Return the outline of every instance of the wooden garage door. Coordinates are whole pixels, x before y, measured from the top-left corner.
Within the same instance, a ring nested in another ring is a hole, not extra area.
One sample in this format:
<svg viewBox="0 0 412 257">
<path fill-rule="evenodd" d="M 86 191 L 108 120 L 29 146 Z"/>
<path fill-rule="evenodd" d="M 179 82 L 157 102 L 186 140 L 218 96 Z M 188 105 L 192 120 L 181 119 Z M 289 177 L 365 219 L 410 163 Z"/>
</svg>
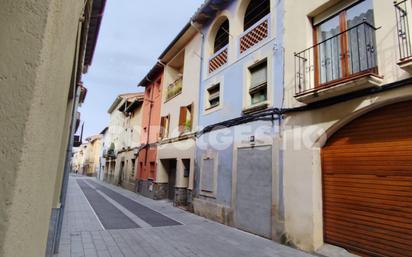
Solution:
<svg viewBox="0 0 412 257">
<path fill-rule="evenodd" d="M 373 111 L 353 121 L 333 135 L 322 150 L 324 231 L 325 242 L 345 248 L 350 251 L 365 256 L 412 256 L 412 101 L 387 106 Z"/>
</svg>

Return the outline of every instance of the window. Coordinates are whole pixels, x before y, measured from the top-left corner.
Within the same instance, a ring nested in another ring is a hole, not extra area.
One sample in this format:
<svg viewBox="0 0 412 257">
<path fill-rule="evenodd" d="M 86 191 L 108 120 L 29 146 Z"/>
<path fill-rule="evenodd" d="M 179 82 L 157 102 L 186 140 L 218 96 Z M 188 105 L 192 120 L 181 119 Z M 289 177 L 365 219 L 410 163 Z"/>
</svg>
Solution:
<svg viewBox="0 0 412 257">
<path fill-rule="evenodd" d="M 250 77 L 250 82 L 249 93 L 251 101 L 251 104 L 254 105 L 265 102 L 267 99 L 267 61 L 265 61 L 250 68 L 249 67 Z"/>
<path fill-rule="evenodd" d="M 373 55 L 375 42 L 374 26 L 374 17 L 372 4 L 372 0 L 365 0 L 340 12 L 336 15 L 320 23 L 315 25 L 315 44 L 319 44 L 314 50 L 316 74 L 315 75 L 315 85 L 323 84 L 374 69 L 376 66 L 376 61 Z"/>
<path fill-rule="evenodd" d="M 214 43 L 214 53 L 218 52 L 220 50 L 229 44 L 229 22 L 227 18 L 221 25 L 217 32 Z"/>
<path fill-rule="evenodd" d="M 168 116 L 161 117 L 161 121 L 160 136 L 161 139 L 169 137 L 168 136 L 169 132 L 170 116 L 171 115 L 166 115 Z"/>
<path fill-rule="evenodd" d="M 183 83 L 183 79 L 180 75 L 180 78 L 179 78 L 172 83 L 167 87 L 166 97 L 166 101 L 168 101 L 178 95 L 182 92 Z"/>
<path fill-rule="evenodd" d="M 192 130 L 192 125 L 193 117 L 192 113 L 193 109 L 193 104 L 186 106 L 180 108 L 179 125 L 179 133 L 181 134 L 189 132 Z"/>
<path fill-rule="evenodd" d="M 190 175 L 190 159 L 182 159 L 183 167 L 184 171 L 183 175 L 185 176 L 183 177 L 189 177 Z"/>
<path fill-rule="evenodd" d="M 251 27 L 259 21 L 264 17 L 270 13 L 270 0 L 251 0 L 247 8 L 246 13 L 244 19 L 244 29 L 245 31 Z"/>
<path fill-rule="evenodd" d="M 137 159 L 132 159 L 131 162 L 132 166 L 131 173 L 131 177 L 134 178 L 136 166 L 135 168 L 136 160 Z"/>
<path fill-rule="evenodd" d="M 207 109 L 211 109 L 220 105 L 220 84 L 216 84 L 207 89 L 207 93 L 208 97 L 207 102 Z"/>
</svg>

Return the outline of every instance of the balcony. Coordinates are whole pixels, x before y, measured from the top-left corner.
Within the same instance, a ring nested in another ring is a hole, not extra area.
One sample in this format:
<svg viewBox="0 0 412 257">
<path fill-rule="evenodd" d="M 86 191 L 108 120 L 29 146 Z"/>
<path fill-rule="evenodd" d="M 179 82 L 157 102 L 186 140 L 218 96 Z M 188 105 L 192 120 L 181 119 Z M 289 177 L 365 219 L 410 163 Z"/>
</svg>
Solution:
<svg viewBox="0 0 412 257">
<path fill-rule="evenodd" d="M 376 28 L 367 22 L 364 21 L 351 28 L 325 40 L 305 50 L 295 54 L 295 98 L 299 101 L 305 103 L 309 103 L 360 90 L 365 88 L 378 86 L 383 82 L 378 73 L 376 54 L 376 47 L 375 34 Z"/>
<path fill-rule="evenodd" d="M 411 73 L 412 73 L 412 53 L 410 37 L 410 32 L 408 19 L 407 4 L 409 4 L 408 0 L 404 0 L 398 3 L 394 2 L 397 26 L 398 44 L 399 55 L 400 59 L 398 65 L 403 69 Z"/>
<path fill-rule="evenodd" d="M 268 14 L 259 21 L 254 25 L 245 31 L 240 35 L 239 43 L 240 49 L 240 54 L 242 54 L 251 48 L 264 40 L 269 37 L 270 33 L 270 14 Z"/>
<path fill-rule="evenodd" d="M 166 100 L 167 101 L 168 101 L 180 94 L 182 92 L 183 78 L 180 78 L 176 80 L 167 87 Z"/>
<path fill-rule="evenodd" d="M 226 46 L 224 47 L 209 58 L 209 73 L 211 73 L 223 66 L 227 63 L 228 59 L 228 46 Z"/>
</svg>

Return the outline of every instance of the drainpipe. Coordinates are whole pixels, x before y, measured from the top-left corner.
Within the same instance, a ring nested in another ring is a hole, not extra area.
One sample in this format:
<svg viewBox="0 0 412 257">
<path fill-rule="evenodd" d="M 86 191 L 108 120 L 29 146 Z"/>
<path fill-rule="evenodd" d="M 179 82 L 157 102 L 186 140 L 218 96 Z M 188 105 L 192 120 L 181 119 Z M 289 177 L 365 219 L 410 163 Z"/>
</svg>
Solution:
<svg viewBox="0 0 412 257">
<path fill-rule="evenodd" d="M 147 130 L 146 150 L 145 159 L 145 167 L 147 166 L 148 154 L 148 150 L 147 148 L 149 144 L 150 138 L 150 134 L 151 128 L 150 130 L 151 124 L 153 104 L 154 87 L 154 82 L 150 80 L 150 79 L 146 77 L 146 79 L 150 84 L 151 82 L 151 88 L 152 86 L 150 98 L 149 102 L 150 102 L 149 114 L 149 118 Z M 140 175 L 142 175 L 141 173 Z"/>
<path fill-rule="evenodd" d="M 204 51 L 205 38 L 204 33 L 195 26 L 195 22 L 191 19 L 190 23 L 193 28 L 198 31 L 198 32 L 201 36 L 201 43 L 200 64 L 199 88 L 198 97 L 198 102 L 199 104 L 197 116 L 198 118 L 198 125 L 201 112 L 200 101 L 201 103 L 202 89 L 201 91 L 203 79 Z M 195 152 L 194 167 L 194 171 L 192 172 L 195 172 L 196 168 L 198 164 L 196 162 L 199 158 L 196 145 L 195 143 Z M 194 193 L 195 194 L 196 183 L 195 178 L 195 174 L 193 174 L 192 179 L 193 177 L 193 184 L 192 182 L 193 187 L 192 192 L 192 197 Z"/>
</svg>

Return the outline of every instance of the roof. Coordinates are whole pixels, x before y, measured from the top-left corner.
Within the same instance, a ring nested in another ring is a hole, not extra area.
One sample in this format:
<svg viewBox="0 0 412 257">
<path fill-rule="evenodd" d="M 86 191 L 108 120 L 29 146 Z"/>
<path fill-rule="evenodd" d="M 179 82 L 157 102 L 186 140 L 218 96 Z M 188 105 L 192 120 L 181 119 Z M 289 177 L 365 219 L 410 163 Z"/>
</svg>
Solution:
<svg viewBox="0 0 412 257">
<path fill-rule="evenodd" d="M 212 21 L 220 10 L 222 10 L 230 3 L 235 0 L 206 0 L 190 19 L 190 20 L 182 29 L 161 54 L 158 59 L 163 63 L 167 62 L 169 58 L 172 58 L 180 50 L 173 51 L 171 54 L 171 51 L 175 46 L 180 45 L 182 48 L 184 45 L 183 38 L 190 38 L 196 34 L 199 28 L 194 28 L 194 23 L 202 26 Z M 164 68 L 162 64 L 158 61 L 151 69 L 148 73 L 138 84 L 138 86 L 145 87 L 149 84 L 162 72 Z"/>
<path fill-rule="evenodd" d="M 153 80 L 157 78 L 163 71 L 164 70 L 164 66 L 158 62 L 157 62 L 143 79 L 139 82 L 138 86 L 145 87 L 149 84 L 153 82 Z"/>
<path fill-rule="evenodd" d="M 194 23 L 198 24 L 200 27 L 205 25 L 212 21 L 216 17 L 217 13 L 227 7 L 229 3 L 233 2 L 233 0 L 206 0 L 190 19 L 190 20 L 166 48 L 159 57 L 158 60 L 163 60 L 167 55 L 170 50 L 175 46 L 180 43 L 181 39 L 185 37 L 189 33 L 194 35 L 198 32 L 198 28 L 193 27 Z"/>
<path fill-rule="evenodd" d="M 94 135 L 87 138 L 86 137 L 86 141 L 90 142 L 91 143 L 92 143 L 97 140 L 102 138 L 102 135 L 100 134 L 96 135 Z"/>
<path fill-rule="evenodd" d="M 144 93 L 125 93 L 117 96 L 115 100 L 110 107 L 108 111 L 109 114 L 113 112 L 121 102 L 125 100 L 128 101 L 132 102 L 135 101 L 143 101 L 144 97 Z"/>
<path fill-rule="evenodd" d="M 102 135 L 103 135 L 107 132 L 108 128 L 109 127 L 105 127 L 100 133 Z"/>
<path fill-rule="evenodd" d="M 92 62 L 93 57 L 97 42 L 99 32 L 101 23 L 103 16 L 106 0 L 93 0 L 93 1 L 90 20 L 88 33 L 87 36 L 87 41 L 86 45 L 85 58 L 84 62 L 85 66 L 90 66 Z"/>
</svg>

